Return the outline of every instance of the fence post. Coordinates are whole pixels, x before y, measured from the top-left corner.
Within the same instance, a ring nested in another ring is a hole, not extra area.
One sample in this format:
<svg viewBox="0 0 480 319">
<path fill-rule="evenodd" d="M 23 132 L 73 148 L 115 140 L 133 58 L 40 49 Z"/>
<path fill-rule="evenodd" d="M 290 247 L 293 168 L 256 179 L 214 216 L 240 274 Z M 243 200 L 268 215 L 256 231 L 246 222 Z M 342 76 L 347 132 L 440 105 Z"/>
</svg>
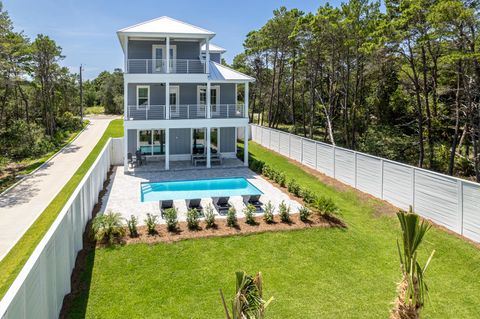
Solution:
<svg viewBox="0 0 480 319">
<path fill-rule="evenodd" d="M 336 178 L 336 161 L 335 157 L 336 159 L 335 152 L 336 154 L 336 149 L 335 145 L 332 145 L 333 149 L 333 174 L 333 178 Z"/>
<path fill-rule="evenodd" d="M 458 213 L 460 230 L 459 232 L 462 236 L 463 234 L 463 181 L 459 179 L 457 181 L 457 207 Z"/>
<path fill-rule="evenodd" d="M 288 133 L 289 142 L 288 153 L 288 157 L 291 158 L 291 135 L 292 134 Z"/>
<path fill-rule="evenodd" d="M 271 140 L 272 130 L 269 130 L 269 149 L 272 149 L 271 144 Z"/>
<path fill-rule="evenodd" d="M 304 164 L 303 163 L 303 156 L 304 144 L 304 140 L 305 139 L 301 138 L 301 150 L 300 163 Z"/>
<path fill-rule="evenodd" d="M 318 172 L 318 164 L 317 166 L 318 160 L 318 154 L 317 149 L 318 143 L 316 142 L 314 142 L 315 152 L 315 168 Z"/>
<path fill-rule="evenodd" d="M 357 171 L 357 153 L 358 152 L 354 151 L 354 187 L 357 188 L 357 177 L 358 179 L 357 174 L 358 176 Z"/>
<path fill-rule="evenodd" d="M 381 162 L 381 190 L 380 195 L 381 193 L 381 198 L 383 201 L 384 197 L 384 160 L 382 157 Z"/>
<path fill-rule="evenodd" d="M 415 199 L 415 186 L 416 182 L 415 179 L 416 172 L 415 167 L 412 167 L 412 200 L 412 209 L 415 213 L 416 210 Z"/>
</svg>

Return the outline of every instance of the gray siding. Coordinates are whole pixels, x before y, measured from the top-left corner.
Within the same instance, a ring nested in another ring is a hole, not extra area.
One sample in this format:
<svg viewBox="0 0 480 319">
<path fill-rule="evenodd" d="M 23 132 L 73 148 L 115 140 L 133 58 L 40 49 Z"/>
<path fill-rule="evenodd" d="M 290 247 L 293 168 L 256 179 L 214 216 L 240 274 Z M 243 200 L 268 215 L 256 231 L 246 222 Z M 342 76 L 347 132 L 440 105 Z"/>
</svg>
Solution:
<svg viewBox="0 0 480 319">
<path fill-rule="evenodd" d="M 128 105 L 137 105 L 137 86 L 146 85 L 150 85 L 150 105 L 165 105 L 165 86 L 160 84 L 161 83 L 151 84 L 147 83 L 143 84 L 136 84 L 128 83 Z"/>
<path fill-rule="evenodd" d="M 153 40 L 155 41 L 147 40 L 130 40 L 128 47 L 128 59 L 152 59 L 152 45 L 165 45 L 165 40 Z M 177 59 L 199 59 L 200 49 L 199 42 L 191 41 L 170 41 L 170 45 L 176 45 Z"/>
<path fill-rule="evenodd" d="M 220 64 L 221 62 L 221 54 L 219 53 L 210 53 L 210 60 Z"/>
<path fill-rule="evenodd" d="M 135 154 L 135 152 L 137 149 L 137 130 L 128 130 L 128 153 L 130 153 Z"/>
<path fill-rule="evenodd" d="M 185 154 L 191 154 L 190 148 L 191 144 L 190 128 L 178 128 L 170 129 L 170 155 Z"/>
<path fill-rule="evenodd" d="M 229 83 L 224 83 L 220 84 L 220 104 L 232 104 L 236 102 L 235 91 L 235 84 Z M 211 84 L 214 85 L 216 84 Z"/>
<path fill-rule="evenodd" d="M 236 145 L 235 136 L 235 127 L 224 127 L 220 128 L 220 152 L 226 153 L 229 152 L 235 152 L 235 143 Z"/>
</svg>

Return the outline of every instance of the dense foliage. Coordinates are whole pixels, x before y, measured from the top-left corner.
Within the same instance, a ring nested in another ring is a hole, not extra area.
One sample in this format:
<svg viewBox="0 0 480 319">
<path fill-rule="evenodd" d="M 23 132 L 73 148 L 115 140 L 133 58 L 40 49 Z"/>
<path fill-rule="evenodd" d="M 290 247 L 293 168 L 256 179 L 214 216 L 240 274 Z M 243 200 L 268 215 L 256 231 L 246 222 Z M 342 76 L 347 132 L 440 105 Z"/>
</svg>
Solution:
<svg viewBox="0 0 480 319">
<path fill-rule="evenodd" d="M 352 0 L 335 8 L 327 4 L 319 7 L 317 13 L 305 13 L 295 9 L 278 8 L 264 26 L 249 33 L 244 43 L 245 51 L 234 58 L 233 67 L 255 77 L 256 81 L 250 91 L 251 121 L 344 146 L 447 173 L 480 179 L 480 109 L 479 2 L 467 0 L 387 0 L 382 10 L 379 1 Z"/>
</svg>

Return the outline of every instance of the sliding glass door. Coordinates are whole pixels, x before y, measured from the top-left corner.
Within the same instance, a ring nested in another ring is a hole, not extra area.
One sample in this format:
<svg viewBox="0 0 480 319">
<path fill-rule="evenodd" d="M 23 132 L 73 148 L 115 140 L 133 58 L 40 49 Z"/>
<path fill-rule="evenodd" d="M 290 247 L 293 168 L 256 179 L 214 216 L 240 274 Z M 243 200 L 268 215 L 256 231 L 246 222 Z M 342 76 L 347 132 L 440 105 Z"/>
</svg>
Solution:
<svg viewBox="0 0 480 319">
<path fill-rule="evenodd" d="M 141 151 L 142 155 L 165 155 L 165 130 L 140 130 L 138 133 L 138 149 Z"/>
</svg>

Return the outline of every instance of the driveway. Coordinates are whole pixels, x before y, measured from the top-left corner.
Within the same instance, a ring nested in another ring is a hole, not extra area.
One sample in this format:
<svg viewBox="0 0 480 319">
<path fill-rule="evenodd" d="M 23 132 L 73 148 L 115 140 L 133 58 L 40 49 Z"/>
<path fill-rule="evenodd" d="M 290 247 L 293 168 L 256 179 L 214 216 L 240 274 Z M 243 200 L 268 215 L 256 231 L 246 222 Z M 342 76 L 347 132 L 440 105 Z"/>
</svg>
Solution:
<svg viewBox="0 0 480 319">
<path fill-rule="evenodd" d="M 83 132 L 79 134 L 75 140 L 28 177 L 24 178 L 21 182 L 12 188 L 6 193 L 0 196 L 0 260 L 2 260 L 7 253 L 16 243 L 51 202 L 80 166 L 97 143 L 103 134 L 109 123 L 115 117 L 109 117 L 104 116 L 90 118 L 90 123 Z"/>
</svg>

